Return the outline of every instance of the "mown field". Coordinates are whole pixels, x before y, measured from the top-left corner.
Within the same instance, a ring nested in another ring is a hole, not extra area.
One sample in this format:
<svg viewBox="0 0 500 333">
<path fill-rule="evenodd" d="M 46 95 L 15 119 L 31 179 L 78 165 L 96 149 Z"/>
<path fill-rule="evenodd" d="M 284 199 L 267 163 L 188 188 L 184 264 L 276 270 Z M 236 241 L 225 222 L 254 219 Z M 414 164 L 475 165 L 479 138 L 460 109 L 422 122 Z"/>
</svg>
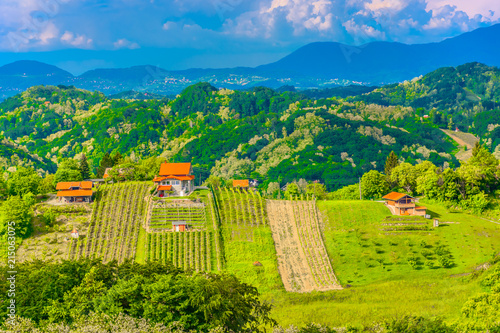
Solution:
<svg viewBox="0 0 500 333">
<path fill-rule="evenodd" d="M 366 201 L 325 201 L 317 203 L 324 216 L 323 233 L 325 244 L 335 272 L 342 285 L 351 287 L 339 291 L 304 294 L 281 293 L 265 294 L 267 298 L 275 304 L 274 315 L 281 325 L 298 325 L 310 322 L 316 322 L 340 327 L 348 322 L 354 325 L 369 325 L 381 320 L 404 314 L 431 316 L 441 316 L 448 320 L 458 317 L 463 304 L 470 297 L 482 291 L 476 282 L 470 280 L 467 274 L 483 263 L 491 259 L 494 253 L 500 252 L 500 225 L 464 213 L 450 213 L 440 205 L 421 203 L 429 208 L 428 212 L 442 222 L 456 222 L 442 225 L 434 230 L 430 226 L 428 231 L 417 230 L 405 231 L 382 231 L 396 227 L 381 224 L 394 224 L 393 218 L 388 218 L 389 212 L 382 203 Z M 403 223 L 410 224 L 410 221 L 397 221 Z M 450 267 L 441 267 L 443 262 Z M 448 258 L 447 262 L 439 257 Z"/>
</svg>

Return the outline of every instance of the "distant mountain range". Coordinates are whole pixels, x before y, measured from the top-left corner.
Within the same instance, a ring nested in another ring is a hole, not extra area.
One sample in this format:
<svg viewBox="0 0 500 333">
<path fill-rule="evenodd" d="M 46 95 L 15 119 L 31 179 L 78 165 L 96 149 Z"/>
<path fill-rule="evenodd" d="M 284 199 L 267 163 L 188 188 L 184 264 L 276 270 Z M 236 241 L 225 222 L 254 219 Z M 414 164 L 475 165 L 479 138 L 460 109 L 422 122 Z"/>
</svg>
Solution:
<svg viewBox="0 0 500 333">
<path fill-rule="evenodd" d="M 352 84 L 379 85 L 407 80 L 446 66 L 455 66 L 469 62 L 479 62 L 492 66 L 500 66 L 500 23 L 493 26 L 479 29 L 436 43 L 408 45 L 399 43 L 383 42 L 374 42 L 359 46 L 350 46 L 333 42 L 312 43 L 305 46 L 276 62 L 254 68 L 244 67 L 221 69 L 192 69 L 177 71 L 170 71 L 159 67 L 146 65 L 115 69 L 97 69 L 75 76 L 57 67 L 34 61 L 19 61 L 0 67 L 0 99 L 16 94 L 31 86 L 41 84 L 55 84 L 71 85 L 90 90 L 98 90 L 110 95 L 131 90 L 166 95 L 177 94 L 191 84 L 204 81 L 216 86 L 234 89 L 243 89 L 261 86 L 276 88 L 286 85 L 300 89 L 323 88 Z"/>
</svg>

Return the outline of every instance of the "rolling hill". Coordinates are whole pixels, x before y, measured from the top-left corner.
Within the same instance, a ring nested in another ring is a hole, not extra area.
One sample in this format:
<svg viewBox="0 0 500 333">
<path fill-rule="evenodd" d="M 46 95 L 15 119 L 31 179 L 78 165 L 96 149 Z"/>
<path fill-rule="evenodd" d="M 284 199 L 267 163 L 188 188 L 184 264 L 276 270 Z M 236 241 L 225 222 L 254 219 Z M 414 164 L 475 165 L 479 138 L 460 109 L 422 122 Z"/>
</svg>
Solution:
<svg viewBox="0 0 500 333">
<path fill-rule="evenodd" d="M 439 165 L 458 162 L 449 154 L 455 147 L 449 139 L 431 123 L 421 122 L 412 109 L 407 107 L 388 107 L 357 104 L 341 99 L 311 100 L 299 93 L 287 92 L 279 93 L 267 88 L 256 88 L 248 92 L 220 90 L 206 83 L 200 83 L 189 87 L 174 100 L 119 100 L 106 98 L 103 94 L 70 87 L 34 87 L 0 104 L 0 132 L 7 140 L 51 161 L 75 157 L 85 153 L 95 172 L 104 153 L 116 150 L 135 159 L 159 155 L 173 161 L 192 161 L 203 180 L 210 173 L 227 178 L 238 176 L 288 182 L 301 178 L 309 180 L 322 179 L 330 189 L 357 182 L 359 176 L 372 169 L 382 170 L 386 157 L 392 150 L 401 152 L 400 156 L 410 162 L 428 159 Z"/>
</svg>

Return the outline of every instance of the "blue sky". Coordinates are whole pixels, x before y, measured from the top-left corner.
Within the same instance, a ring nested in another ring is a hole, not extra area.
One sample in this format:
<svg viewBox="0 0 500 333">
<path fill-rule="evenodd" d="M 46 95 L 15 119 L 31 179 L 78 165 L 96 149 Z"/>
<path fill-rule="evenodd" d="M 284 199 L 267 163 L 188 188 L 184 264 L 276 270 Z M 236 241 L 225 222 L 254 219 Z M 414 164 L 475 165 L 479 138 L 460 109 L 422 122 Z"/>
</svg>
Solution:
<svg viewBox="0 0 500 333">
<path fill-rule="evenodd" d="M 99 51 L 115 51 L 136 50 L 127 54 L 145 55 L 161 49 L 166 59 L 161 65 L 167 69 L 180 69 L 192 67 L 213 67 L 254 66 L 274 61 L 308 43 L 318 41 L 335 41 L 353 45 L 357 45 L 373 41 L 394 41 L 406 43 L 434 42 L 485 26 L 500 22 L 500 0 L 457 0 L 451 1 L 431 0 L 197 0 L 1 0 L 0 5 L 0 52 L 5 56 L 1 59 L 14 59 L 56 50 L 77 49 L 93 51 L 94 56 L 88 59 L 66 60 L 66 67 L 75 71 L 96 67 L 120 65 L 107 58 L 99 59 Z M 131 64 L 152 64 L 151 59 L 130 59 Z"/>
</svg>

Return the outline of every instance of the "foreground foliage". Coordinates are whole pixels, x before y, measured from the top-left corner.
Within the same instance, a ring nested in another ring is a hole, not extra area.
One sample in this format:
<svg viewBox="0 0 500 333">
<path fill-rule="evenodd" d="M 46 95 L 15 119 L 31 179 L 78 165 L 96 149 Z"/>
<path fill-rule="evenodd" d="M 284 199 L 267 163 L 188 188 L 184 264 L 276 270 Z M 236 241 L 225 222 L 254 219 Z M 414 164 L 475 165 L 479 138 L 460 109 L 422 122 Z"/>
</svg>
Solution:
<svg viewBox="0 0 500 333">
<path fill-rule="evenodd" d="M 236 279 L 234 276 L 226 274 L 196 274 L 189 271 L 185 272 L 168 263 L 149 262 L 143 265 L 127 261 L 119 266 L 115 261 L 104 265 L 101 261 L 81 260 L 56 263 L 37 261 L 24 263 L 18 266 L 16 293 L 17 315 L 29 319 L 42 326 L 52 323 L 70 325 L 93 312 L 114 317 L 122 313 L 135 318 L 143 318 L 152 322 L 170 325 L 177 322 L 186 330 L 208 331 L 216 327 L 236 331 L 257 331 L 265 324 L 275 324 L 269 316 L 271 306 L 260 301 L 257 289 Z M 7 280 L 2 275 L 0 289 L 4 295 L 7 291 Z M 5 303 L 0 303 L 0 316 L 6 318 L 7 308 Z"/>
</svg>

